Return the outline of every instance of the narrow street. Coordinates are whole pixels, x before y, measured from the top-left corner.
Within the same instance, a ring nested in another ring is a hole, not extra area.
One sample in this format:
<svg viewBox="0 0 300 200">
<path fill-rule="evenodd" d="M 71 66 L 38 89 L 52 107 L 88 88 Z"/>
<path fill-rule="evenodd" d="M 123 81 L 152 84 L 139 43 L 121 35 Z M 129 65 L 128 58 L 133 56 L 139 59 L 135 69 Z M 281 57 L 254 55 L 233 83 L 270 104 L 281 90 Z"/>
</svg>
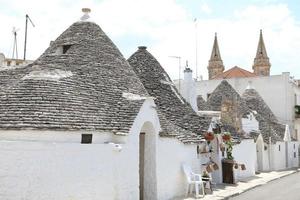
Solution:
<svg viewBox="0 0 300 200">
<path fill-rule="evenodd" d="M 271 182 L 265 185 L 256 188 L 247 192 L 243 193 L 241 195 L 234 197 L 228 199 L 232 200 L 248 200 L 252 199 L 273 200 L 299 200 L 300 198 L 300 173 L 296 173 L 291 175 L 290 175 Z"/>
</svg>

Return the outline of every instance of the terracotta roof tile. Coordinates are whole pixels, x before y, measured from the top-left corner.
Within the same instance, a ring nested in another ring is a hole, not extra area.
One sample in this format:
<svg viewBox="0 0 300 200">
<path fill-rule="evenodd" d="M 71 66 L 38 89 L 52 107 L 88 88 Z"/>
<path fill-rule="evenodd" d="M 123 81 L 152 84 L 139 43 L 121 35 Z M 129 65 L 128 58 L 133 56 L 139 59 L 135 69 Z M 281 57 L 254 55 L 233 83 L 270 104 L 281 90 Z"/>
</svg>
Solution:
<svg viewBox="0 0 300 200">
<path fill-rule="evenodd" d="M 253 73 L 239 67 L 236 66 L 232 68 L 215 77 L 214 79 L 227 79 L 232 78 L 249 77 L 253 77 L 257 76 Z"/>
</svg>

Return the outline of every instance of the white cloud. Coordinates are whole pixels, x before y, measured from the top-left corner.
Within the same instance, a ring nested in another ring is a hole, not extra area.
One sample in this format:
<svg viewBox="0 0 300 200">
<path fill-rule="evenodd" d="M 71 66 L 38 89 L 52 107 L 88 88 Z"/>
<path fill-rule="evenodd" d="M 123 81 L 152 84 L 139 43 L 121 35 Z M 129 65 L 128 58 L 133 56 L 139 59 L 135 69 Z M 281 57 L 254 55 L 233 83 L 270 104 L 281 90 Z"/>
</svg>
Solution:
<svg viewBox="0 0 300 200">
<path fill-rule="evenodd" d="M 211 14 L 212 12 L 212 10 L 206 2 L 202 2 L 200 8 L 200 10 L 206 14 Z"/>
<path fill-rule="evenodd" d="M 105 0 L 100 2 L 89 0 L 84 2 L 67 0 L 37 1 L 31 0 L 23 1 L 12 0 L 1 3 L 1 10 L 5 9 L 8 12 L 0 12 L 1 25 L 2 29 L 0 33 L 0 51 L 10 56 L 12 47 L 12 27 L 21 28 L 18 39 L 19 43 L 19 56 L 23 53 L 24 30 L 25 14 L 28 13 L 36 25 L 35 29 L 29 26 L 28 53 L 28 58 L 37 58 L 48 46 L 50 41 L 54 39 L 70 25 L 81 17 L 80 8 L 89 6 L 92 10 L 91 16 L 116 43 L 120 43 L 119 38 L 123 39 L 130 35 L 134 40 L 134 45 L 141 45 L 145 44 L 149 47 L 149 51 L 158 59 L 172 78 L 178 78 L 178 61 L 168 56 L 174 55 L 182 57 L 182 65 L 188 60 L 192 69 L 195 65 L 195 25 L 193 21 L 193 16 L 173 0 L 154 0 L 150 1 L 144 0 Z M 300 58 L 297 54 L 300 50 L 300 27 L 291 14 L 287 6 L 283 4 L 274 4 L 259 7 L 254 5 L 235 11 L 233 15 L 226 18 L 198 19 L 197 23 L 198 41 L 198 72 L 207 78 L 207 65 L 210 55 L 213 41 L 214 33 L 218 32 L 219 45 L 224 64 L 227 69 L 236 65 L 251 70 L 252 63 L 255 55 L 259 33 L 259 29 L 263 28 L 266 46 L 272 65 L 271 73 L 277 74 L 283 71 L 290 71 L 300 77 L 298 64 Z M 204 2 L 199 10 L 208 13 L 213 10 Z M 122 45 L 121 50 L 127 57 L 132 53 Z M 143 37 L 150 40 L 144 42 Z"/>
<path fill-rule="evenodd" d="M 265 6 L 261 7 L 255 6 L 249 6 L 242 10 L 237 11 L 231 18 L 198 19 L 198 70 L 200 74 L 207 78 L 207 66 L 210 55 L 213 42 L 214 32 L 218 32 L 218 37 L 222 58 L 227 70 L 236 65 L 251 71 L 254 57 L 256 52 L 259 34 L 259 29 L 263 29 L 265 43 L 270 60 L 272 64 L 271 74 L 279 74 L 284 71 L 290 71 L 292 75 L 296 75 L 296 77 L 300 78 L 299 63 L 299 56 L 297 55 L 300 50 L 300 27 L 291 14 L 287 6 L 283 4 Z M 175 52 L 189 60 L 193 69 L 195 61 L 195 48 L 194 46 L 195 40 L 193 36 L 194 30 L 191 22 L 185 21 L 185 28 L 182 23 L 177 25 L 185 30 L 178 31 L 173 33 L 171 38 L 166 38 L 156 45 L 155 53 L 159 58 L 173 78 L 178 78 L 176 67 L 176 62 L 172 61 L 166 57 L 167 52 Z M 179 48 L 174 48 L 176 43 Z"/>
</svg>

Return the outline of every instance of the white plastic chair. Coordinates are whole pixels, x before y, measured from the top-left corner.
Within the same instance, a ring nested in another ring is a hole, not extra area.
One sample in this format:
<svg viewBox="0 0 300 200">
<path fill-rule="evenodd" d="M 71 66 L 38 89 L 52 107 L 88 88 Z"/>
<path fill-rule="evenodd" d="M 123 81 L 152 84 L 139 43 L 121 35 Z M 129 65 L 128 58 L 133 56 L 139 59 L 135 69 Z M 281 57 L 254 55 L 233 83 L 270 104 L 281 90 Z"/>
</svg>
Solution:
<svg viewBox="0 0 300 200">
<path fill-rule="evenodd" d="M 193 190 L 193 186 L 192 188 L 193 184 L 195 188 L 195 195 L 197 199 L 199 196 L 199 190 L 201 188 L 203 196 L 204 197 L 205 195 L 204 184 L 202 180 L 202 176 L 199 174 L 197 174 L 193 173 L 191 167 L 185 164 L 183 164 L 182 167 L 186 177 L 188 184 L 186 195 L 187 197 Z M 200 188 L 199 187 L 200 185 Z"/>
</svg>

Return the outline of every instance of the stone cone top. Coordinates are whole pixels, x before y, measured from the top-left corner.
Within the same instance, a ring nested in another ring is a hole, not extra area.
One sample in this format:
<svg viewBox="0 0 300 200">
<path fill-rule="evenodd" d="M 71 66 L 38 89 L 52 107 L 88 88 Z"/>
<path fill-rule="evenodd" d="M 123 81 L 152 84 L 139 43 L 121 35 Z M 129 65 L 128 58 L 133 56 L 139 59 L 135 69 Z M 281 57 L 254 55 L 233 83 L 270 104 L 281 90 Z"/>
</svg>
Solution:
<svg viewBox="0 0 300 200">
<path fill-rule="evenodd" d="M 167 73 L 153 55 L 152 55 L 144 48 L 139 48 L 128 60 L 128 61 L 142 82 L 147 91 L 151 96 L 155 98 L 155 102 L 161 115 L 172 124 L 193 134 L 201 134 L 209 128 L 210 118 L 206 118 L 198 116 L 196 112 L 192 108 L 184 99 L 179 93 Z M 174 135 L 174 132 L 179 134 L 177 130 L 173 130 L 166 134 Z"/>
<path fill-rule="evenodd" d="M 59 36 L 41 56 L 33 63 L 22 68 L 0 71 L 0 129 L 29 129 L 74 130 L 96 130 L 117 133 L 128 133 L 139 110 L 143 102 L 142 100 L 129 100 L 123 97 L 123 93 L 130 93 L 142 96 L 148 96 L 148 94 L 131 67 L 115 45 L 96 23 L 88 21 L 80 21 L 73 24 Z"/>
</svg>

